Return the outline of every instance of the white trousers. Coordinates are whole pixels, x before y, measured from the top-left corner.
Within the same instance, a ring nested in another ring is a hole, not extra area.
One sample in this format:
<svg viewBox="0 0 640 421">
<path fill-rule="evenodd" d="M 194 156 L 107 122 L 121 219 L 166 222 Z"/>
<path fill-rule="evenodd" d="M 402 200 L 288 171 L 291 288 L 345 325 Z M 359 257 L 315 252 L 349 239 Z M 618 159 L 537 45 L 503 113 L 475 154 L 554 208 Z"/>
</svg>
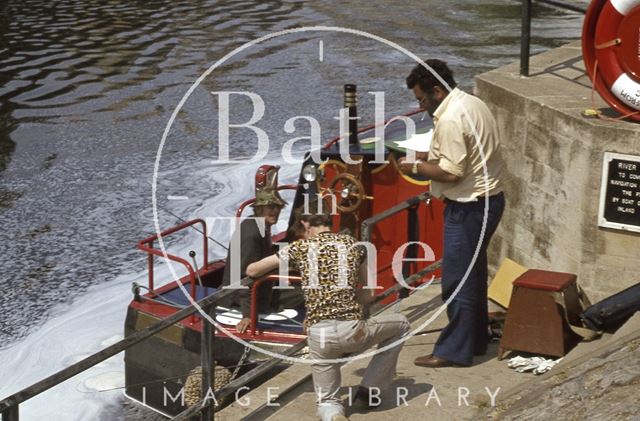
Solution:
<svg viewBox="0 0 640 421">
<path fill-rule="evenodd" d="M 367 320 L 346 321 L 334 320 L 325 320 L 312 325 L 308 332 L 308 342 L 312 364 L 312 370 L 314 387 L 318 401 L 318 415 L 322 421 L 330 421 L 335 414 L 345 414 L 339 395 L 341 383 L 340 363 L 326 362 L 322 360 L 343 358 L 346 354 L 359 353 L 377 344 L 381 348 L 398 340 L 408 333 L 410 329 L 410 325 L 405 316 L 398 314 L 392 314 L 373 317 Z M 383 384 L 387 384 L 394 378 L 398 356 L 402 347 L 401 343 L 383 352 L 376 353 L 367 367 L 360 386 L 365 388 L 379 387 Z"/>
</svg>

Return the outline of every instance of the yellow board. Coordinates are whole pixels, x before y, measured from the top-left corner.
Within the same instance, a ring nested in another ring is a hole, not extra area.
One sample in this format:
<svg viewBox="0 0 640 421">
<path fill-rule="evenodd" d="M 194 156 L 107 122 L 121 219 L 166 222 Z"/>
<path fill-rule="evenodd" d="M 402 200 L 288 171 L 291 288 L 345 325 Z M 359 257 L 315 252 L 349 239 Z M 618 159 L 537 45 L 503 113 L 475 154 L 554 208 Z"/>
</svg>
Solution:
<svg viewBox="0 0 640 421">
<path fill-rule="evenodd" d="M 488 289 L 488 297 L 495 302 L 508 309 L 513 286 L 513 281 L 528 270 L 528 268 L 522 266 L 508 258 L 505 258 L 502 263 Z"/>
</svg>

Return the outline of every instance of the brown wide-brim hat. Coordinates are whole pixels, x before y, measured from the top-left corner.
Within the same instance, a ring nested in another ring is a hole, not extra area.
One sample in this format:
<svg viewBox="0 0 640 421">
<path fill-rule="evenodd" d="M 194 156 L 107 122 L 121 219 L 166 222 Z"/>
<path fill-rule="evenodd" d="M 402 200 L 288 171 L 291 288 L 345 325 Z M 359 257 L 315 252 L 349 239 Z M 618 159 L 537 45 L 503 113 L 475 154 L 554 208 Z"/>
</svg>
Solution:
<svg viewBox="0 0 640 421">
<path fill-rule="evenodd" d="M 264 188 L 256 192 L 256 200 L 252 203 L 252 207 L 271 205 L 275 205 L 281 207 L 283 207 L 288 203 L 282 199 L 279 194 L 278 191 L 271 188 Z"/>
</svg>

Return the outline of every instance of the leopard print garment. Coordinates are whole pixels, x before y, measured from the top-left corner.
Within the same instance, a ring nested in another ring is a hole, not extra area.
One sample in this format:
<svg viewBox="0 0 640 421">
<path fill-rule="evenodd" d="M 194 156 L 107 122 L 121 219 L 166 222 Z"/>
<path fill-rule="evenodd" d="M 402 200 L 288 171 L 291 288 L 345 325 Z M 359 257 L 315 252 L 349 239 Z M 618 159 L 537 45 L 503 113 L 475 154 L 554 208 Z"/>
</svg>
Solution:
<svg viewBox="0 0 640 421">
<path fill-rule="evenodd" d="M 281 250 L 278 254 L 280 259 L 291 264 L 299 270 L 301 274 L 306 311 L 306 323 L 308 327 L 322 320 L 358 320 L 363 319 L 363 308 L 356 300 L 356 288 L 359 283 L 359 267 L 365 255 L 365 248 L 357 244 L 356 239 L 349 235 L 323 232 L 311 238 L 296 241 Z"/>
</svg>

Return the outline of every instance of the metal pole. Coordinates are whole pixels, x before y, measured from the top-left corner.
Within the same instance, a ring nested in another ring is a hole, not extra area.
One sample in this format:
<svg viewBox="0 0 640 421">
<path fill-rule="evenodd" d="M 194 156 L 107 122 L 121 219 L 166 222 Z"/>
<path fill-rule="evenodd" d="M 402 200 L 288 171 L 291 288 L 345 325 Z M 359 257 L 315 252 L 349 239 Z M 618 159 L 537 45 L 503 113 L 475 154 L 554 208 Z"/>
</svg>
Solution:
<svg viewBox="0 0 640 421">
<path fill-rule="evenodd" d="M 529 75 L 529 65 L 530 45 L 531 23 L 531 12 L 532 0 L 522 0 L 522 12 L 521 35 L 520 71 L 520 75 L 528 77 Z"/>
<path fill-rule="evenodd" d="M 152 253 L 148 253 L 148 287 L 150 292 L 154 292 L 154 256 Z M 149 242 L 149 247 L 153 248 L 153 241 Z"/>
<path fill-rule="evenodd" d="M 19 405 L 15 405 L 10 407 L 3 411 L 2 411 L 1 415 L 2 417 L 2 421 L 19 421 Z"/>
<path fill-rule="evenodd" d="M 209 391 L 212 390 L 214 382 L 214 370 L 213 348 L 214 330 L 212 325 L 207 319 L 203 317 L 202 322 L 201 351 L 202 383 L 201 381 L 201 398 L 205 400 L 205 404 L 201 414 L 201 421 L 211 421 L 214 416 L 214 400 L 208 398 Z M 205 308 L 206 314 L 214 313 L 215 318 L 215 309 L 213 312 L 210 310 L 215 308 L 215 304 Z"/>
<path fill-rule="evenodd" d="M 418 206 L 414 205 L 407 209 L 407 226 L 408 230 L 407 235 L 407 241 L 413 243 L 418 242 L 418 217 L 417 212 Z M 415 268 L 417 255 L 417 244 L 410 244 L 407 248 L 406 255 L 406 259 L 414 259 L 409 261 L 404 259 L 403 263 L 403 277 L 406 279 Z M 403 299 L 409 296 L 409 290 L 405 288 L 399 291 L 399 298 Z"/>
<path fill-rule="evenodd" d="M 357 113 L 357 89 L 355 84 L 346 84 L 344 87 L 344 106 L 348 111 L 348 128 L 349 132 L 348 141 L 350 146 L 354 145 L 359 148 Z"/>
</svg>

